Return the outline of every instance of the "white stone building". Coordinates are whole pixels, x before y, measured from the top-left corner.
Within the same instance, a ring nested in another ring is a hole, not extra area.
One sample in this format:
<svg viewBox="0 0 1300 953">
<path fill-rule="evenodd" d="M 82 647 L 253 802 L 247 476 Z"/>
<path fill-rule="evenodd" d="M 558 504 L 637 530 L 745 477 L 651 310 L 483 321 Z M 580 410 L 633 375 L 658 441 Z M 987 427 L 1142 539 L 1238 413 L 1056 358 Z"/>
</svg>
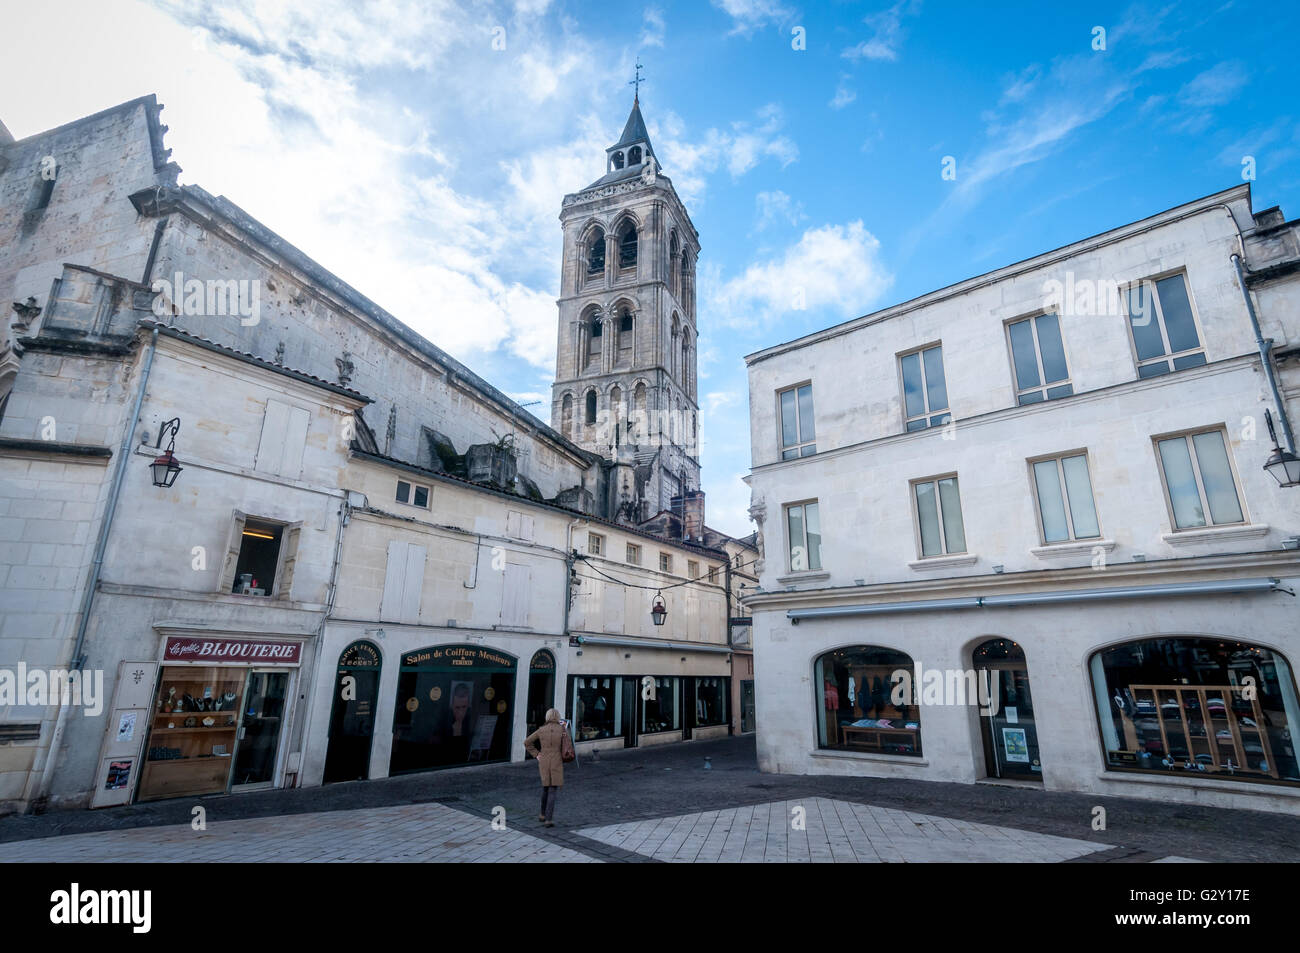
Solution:
<svg viewBox="0 0 1300 953">
<path fill-rule="evenodd" d="M 1300 329 L 1297 228 L 1274 209 L 1252 215 L 1249 186 L 1242 185 L 749 356 L 753 515 L 760 521 L 763 557 L 753 609 L 761 768 L 774 772 L 861 775 L 967 782 L 991 779 L 1068 790 L 1293 811 L 1300 805 L 1299 714 L 1293 671 L 1300 649 L 1294 593 L 1300 580 L 1300 487 L 1283 487 L 1262 468 L 1272 452 L 1264 411 L 1285 424 L 1300 408 L 1292 367 Z"/>
</svg>

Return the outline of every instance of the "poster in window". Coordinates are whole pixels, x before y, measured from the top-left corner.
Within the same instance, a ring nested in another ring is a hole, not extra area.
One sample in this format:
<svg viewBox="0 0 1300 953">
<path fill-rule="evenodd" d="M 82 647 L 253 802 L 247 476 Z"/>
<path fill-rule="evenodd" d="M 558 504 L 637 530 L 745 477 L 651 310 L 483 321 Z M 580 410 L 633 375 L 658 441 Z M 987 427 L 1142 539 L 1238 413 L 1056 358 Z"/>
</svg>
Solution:
<svg viewBox="0 0 1300 953">
<path fill-rule="evenodd" d="M 133 762 L 132 760 L 110 761 L 105 784 L 105 790 L 120 790 L 128 787 L 131 769 Z"/>
<path fill-rule="evenodd" d="M 1005 755 L 1007 762 L 1027 763 L 1030 761 L 1026 733 L 1025 728 L 1013 728 L 1003 727 L 1002 734 Z"/>
<path fill-rule="evenodd" d="M 480 718 L 475 727 L 470 750 L 470 760 L 481 760 L 487 757 L 490 750 L 498 717 L 497 715 L 488 715 Z"/>
</svg>

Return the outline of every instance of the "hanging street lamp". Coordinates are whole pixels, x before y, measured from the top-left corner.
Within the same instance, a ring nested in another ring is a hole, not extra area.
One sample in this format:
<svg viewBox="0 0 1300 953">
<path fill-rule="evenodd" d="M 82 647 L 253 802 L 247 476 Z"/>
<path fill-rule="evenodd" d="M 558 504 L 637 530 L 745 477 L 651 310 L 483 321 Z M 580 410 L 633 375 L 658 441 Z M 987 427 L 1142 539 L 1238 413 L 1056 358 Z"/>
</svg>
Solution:
<svg viewBox="0 0 1300 953">
<path fill-rule="evenodd" d="M 1270 411 L 1265 408 L 1265 420 L 1274 445 L 1273 452 L 1263 467 L 1267 472 L 1275 478 L 1281 487 L 1292 487 L 1300 485 L 1300 458 L 1288 451 L 1281 449 L 1277 439 L 1273 419 Z"/>
<path fill-rule="evenodd" d="M 176 417 L 162 424 L 160 428 L 156 448 L 161 448 L 162 438 L 170 432 L 171 438 L 167 449 L 157 456 L 151 465 L 152 478 L 154 486 L 162 488 L 170 488 L 183 468 L 179 464 L 174 455 L 175 437 L 180 427 L 180 418 Z"/>
<path fill-rule="evenodd" d="M 657 592 L 653 600 L 652 605 L 651 613 L 654 625 L 658 626 L 662 626 L 665 621 L 667 613 L 666 605 L 661 592 Z"/>
</svg>

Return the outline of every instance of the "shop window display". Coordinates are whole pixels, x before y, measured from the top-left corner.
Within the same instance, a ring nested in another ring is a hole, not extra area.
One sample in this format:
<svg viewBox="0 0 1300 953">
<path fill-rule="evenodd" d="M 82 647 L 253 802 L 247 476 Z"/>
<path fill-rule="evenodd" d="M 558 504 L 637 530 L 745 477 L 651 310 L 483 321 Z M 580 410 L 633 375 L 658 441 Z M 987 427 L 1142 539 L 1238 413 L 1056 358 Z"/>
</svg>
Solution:
<svg viewBox="0 0 1300 953">
<path fill-rule="evenodd" d="M 148 749 L 138 794 L 139 800 L 225 792 L 228 784 L 247 674 L 247 669 L 181 665 L 163 667 L 149 733 Z"/>
<path fill-rule="evenodd" d="M 1235 641 L 1206 638 L 1165 638 L 1130 642 L 1093 654 L 1090 665 L 1108 769 L 1199 775 L 1245 781 L 1300 784 L 1300 773 L 1293 734 L 1300 719 L 1300 709 L 1291 668 L 1284 657 L 1265 648 Z"/>
<path fill-rule="evenodd" d="M 607 676 L 579 676 L 573 682 L 574 701 L 573 708 L 578 741 L 585 741 L 620 736 L 623 732 L 621 713 L 622 709 L 622 678 Z"/>
<path fill-rule="evenodd" d="M 695 719 L 695 727 L 703 727 L 727 724 L 727 677 L 697 677 L 695 681 L 696 704 Z"/>
<path fill-rule="evenodd" d="M 645 698 L 643 694 L 640 732 L 649 733 L 678 730 L 681 726 L 680 717 L 680 679 L 676 677 L 653 677 L 654 691 L 654 698 Z"/>
<path fill-rule="evenodd" d="M 828 653 L 818 658 L 815 664 L 818 745 L 822 748 L 912 756 L 922 755 L 920 713 L 915 697 L 895 692 L 894 672 L 904 671 L 910 676 L 913 670 L 913 659 L 904 653 L 874 646 L 851 646 Z M 902 684 L 915 689 L 910 678 Z"/>
<path fill-rule="evenodd" d="M 509 760 L 515 676 L 513 658 L 491 650 L 447 645 L 405 655 L 399 672 L 390 770 L 392 774 L 467 764 Z"/>
</svg>

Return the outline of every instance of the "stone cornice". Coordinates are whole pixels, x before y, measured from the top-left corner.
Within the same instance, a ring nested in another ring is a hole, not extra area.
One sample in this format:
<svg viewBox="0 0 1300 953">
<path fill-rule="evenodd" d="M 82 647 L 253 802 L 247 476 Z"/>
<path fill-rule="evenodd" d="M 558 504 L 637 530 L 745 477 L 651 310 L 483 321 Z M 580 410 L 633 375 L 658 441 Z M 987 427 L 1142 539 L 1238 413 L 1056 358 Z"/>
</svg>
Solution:
<svg viewBox="0 0 1300 953">
<path fill-rule="evenodd" d="M 1137 563 L 1109 564 L 1102 571 L 1086 567 L 1042 569 L 1015 573 L 991 574 L 790 591 L 760 592 L 745 596 L 742 604 L 754 611 L 765 610 L 953 598 L 966 596 L 1040 592 L 1051 590 L 1092 589 L 1113 586 L 1117 588 L 1175 582 L 1219 581 L 1227 578 L 1261 576 L 1300 577 L 1300 551 L 1277 551 L 1178 558 Z"/>
</svg>

